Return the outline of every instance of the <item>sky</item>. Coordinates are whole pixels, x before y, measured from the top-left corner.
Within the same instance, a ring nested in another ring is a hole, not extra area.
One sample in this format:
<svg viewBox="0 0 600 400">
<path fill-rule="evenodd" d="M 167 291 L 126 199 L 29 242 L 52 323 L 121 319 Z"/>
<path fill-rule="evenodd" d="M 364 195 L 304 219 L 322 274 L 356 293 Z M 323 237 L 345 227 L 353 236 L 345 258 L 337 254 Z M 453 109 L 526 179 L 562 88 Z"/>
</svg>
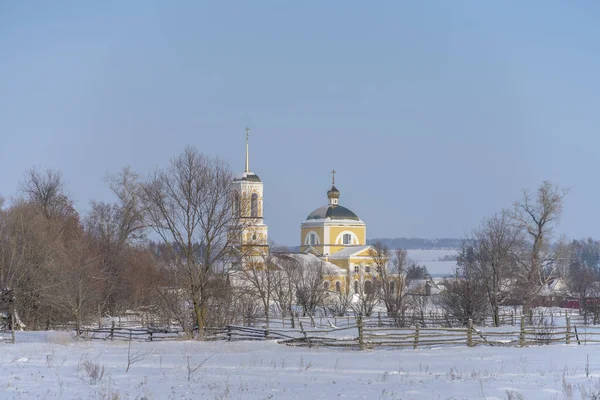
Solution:
<svg viewBox="0 0 600 400">
<path fill-rule="evenodd" d="M 68 191 L 82 215 L 90 208 L 90 200 L 114 201 L 103 177 L 128 165 L 143 176 L 165 166 L 189 144 L 203 153 L 224 158 L 235 172 L 244 170 L 245 127 L 250 127 L 250 167 L 264 182 L 265 219 L 272 239 L 287 246 L 300 244 L 300 224 L 313 209 L 326 204 L 332 169 L 337 170 L 336 185 L 341 193 L 340 202 L 367 223 L 367 237 L 464 237 L 485 217 L 511 206 L 524 189 L 535 190 L 545 179 L 569 189 L 558 233 L 571 238 L 600 237 L 597 207 L 600 189 L 597 178 L 597 154 L 600 149 L 600 2 L 539 1 L 297 2 L 106 1 L 20 2 L 0 0 L 0 196 L 13 199 L 28 167 L 53 168 L 62 171 Z"/>
</svg>

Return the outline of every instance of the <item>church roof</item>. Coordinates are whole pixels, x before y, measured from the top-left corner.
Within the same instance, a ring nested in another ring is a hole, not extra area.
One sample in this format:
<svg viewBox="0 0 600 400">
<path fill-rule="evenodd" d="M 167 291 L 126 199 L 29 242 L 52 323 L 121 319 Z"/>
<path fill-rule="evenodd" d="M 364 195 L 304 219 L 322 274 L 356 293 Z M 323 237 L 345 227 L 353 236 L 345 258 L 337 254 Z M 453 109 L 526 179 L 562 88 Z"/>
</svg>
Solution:
<svg viewBox="0 0 600 400">
<path fill-rule="evenodd" d="M 332 253 L 329 257 L 333 259 L 342 259 L 351 257 L 370 248 L 374 249 L 373 246 L 369 245 L 357 245 L 353 246 L 348 246 L 336 252 Z"/>
<path fill-rule="evenodd" d="M 261 182 L 261 179 L 255 173 L 251 172 L 243 172 L 234 179 L 234 181 L 242 181 L 257 182 Z"/>
<path fill-rule="evenodd" d="M 360 221 L 360 218 L 353 212 L 347 208 L 339 205 L 328 205 L 319 208 L 313 211 L 307 218 L 307 220 L 331 219 L 338 220 L 353 220 Z"/>
<path fill-rule="evenodd" d="M 300 264 L 304 268 L 309 268 L 317 266 L 321 267 L 324 274 L 329 275 L 346 275 L 346 270 L 332 263 L 323 260 L 313 254 L 299 253 L 291 253 L 287 252 L 281 253 L 276 253 L 272 253 L 272 255 L 278 258 L 283 261 L 287 258 L 291 258 Z"/>
</svg>

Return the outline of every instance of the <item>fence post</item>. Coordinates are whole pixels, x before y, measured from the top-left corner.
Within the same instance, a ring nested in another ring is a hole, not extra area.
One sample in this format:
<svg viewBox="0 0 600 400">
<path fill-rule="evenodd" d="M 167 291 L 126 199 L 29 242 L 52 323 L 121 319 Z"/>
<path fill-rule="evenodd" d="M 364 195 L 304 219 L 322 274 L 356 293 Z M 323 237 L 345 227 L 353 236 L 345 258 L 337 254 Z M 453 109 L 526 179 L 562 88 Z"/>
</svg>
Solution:
<svg viewBox="0 0 600 400">
<path fill-rule="evenodd" d="M 265 337 L 265 339 L 268 339 L 269 335 L 269 330 L 267 327 L 264 331 Z"/>
<path fill-rule="evenodd" d="M 15 342 L 15 309 L 14 304 L 11 300 L 10 313 L 10 319 L 11 337 L 11 341 L 13 345 Z"/>
<path fill-rule="evenodd" d="M 529 324 L 532 325 L 533 325 L 533 309 L 530 309 L 529 312 Z"/>
<path fill-rule="evenodd" d="M 359 348 L 361 350 L 365 349 L 364 348 L 363 328 L 363 323 L 362 316 L 360 313 L 357 317 L 358 336 Z"/>
<path fill-rule="evenodd" d="M 567 316 L 566 319 L 566 344 L 570 344 L 571 338 L 570 332 L 571 330 L 570 321 L 570 317 Z"/>
<path fill-rule="evenodd" d="M 148 330 L 149 334 L 149 341 L 151 341 L 152 343 L 153 339 L 153 332 L 152 330 Z"/>
<path fill-rule="evenodd" d="M 424 316 L 424 312 L 422 311 L 420 312 L 421 316 L 422 326 L 425 327 L 426 325 Z"/>
<path fill-rule="evenodd" d="M 378 327 L 382 327 L 381 312 L 378 312 Z"/>
<path fill-rule="evenodd" d="M 514 323 L 514 314 L 515 313 L 511 312 L 511 324 L 512 326 L 516 325 Z"/>
<path fill-rule="evenodd" d="M 310 349 L 311 345 L 311 344 L 306 332 L 303 327 L 302 321 L 300 319 L 299 324 L 300 328 L 303 335 Z"/>
<path fill-rule="evenodd" d="M 467 328 L 468 326 L 467 339 L 467 343 L 468 347 L 472 347 L 473 345 L 472 335 L 473 329 L 473 322 L 471 318 L 470 320 L 469 318 Z"/>
<path fill-rule="evenodd" d="M 419 338 L 419 324 L 416 324 L 415 327 L 415 331 L 414 340 L 413 349 L 417 349 Z"/>
<path fill-rule="evenodd" d="M 227 328 L 227 334 L 226 332 L 227 340 L 227 341 L 231 341 L 231 326 L 229 325 L 225 328 Z"/>
<path fill-rule="evenodd" d="M 111 322 L 110 336 L 110 340 L 112 341 L 114 337 L 115 322 L 113 319 Z"/>
<path fill-rule="evenodd" d="M 519 346 L 521 347 L 525 346 L 525 316 L 521 316 L 520 328 L 519 341 Z"/>
</svg>

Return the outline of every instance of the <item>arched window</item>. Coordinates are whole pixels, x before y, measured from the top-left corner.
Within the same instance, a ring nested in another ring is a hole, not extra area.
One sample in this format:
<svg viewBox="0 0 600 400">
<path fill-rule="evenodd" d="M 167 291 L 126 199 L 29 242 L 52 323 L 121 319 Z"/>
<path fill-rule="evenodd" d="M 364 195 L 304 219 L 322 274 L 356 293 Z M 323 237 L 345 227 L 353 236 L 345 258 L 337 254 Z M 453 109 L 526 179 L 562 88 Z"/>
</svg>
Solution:
<svg viewBox="0 0 600 400">
<path fill-rule="evenodd" d="M 337 292 L 341 292 L 341 282 L 339 281 L 337 281 L 335 285 L 336 291 Z"/>
<path fill-rule="evenodd" d="M 234 216 L 238 216 L 240 212 L 240 200 L 239 195 L 237 192 L 234 195 L 233 208 L 233 214 Z"/>
<path fill-rule="evenodd" d="M 359 281 L 357 280 L 355 281 L 354 282 L 354 292 L 357 293 L 359 292 Z"/>
<path fill-rule="evenodd" d="M 326 280 L 323 284 L 324 289 L 327 290 L 329 289 L 329 282 L 327 281 Z"/>
<path fill-rule="evenodd" d="M 310 236 L 310 243 L 311 245 L 315 245 L 316 243 L 316 235 L 313 233 L 311 233 Z"/>
<path fill-rule="evenodd" d="M 343 243 L 344 245 L 348 245 L 351 244 L 352 240 L 352 238 L 351 234 L 344 234 L 343 237 Z"/>
<path fill-rule="evenodd" d="M 258 217 L 258 195 L 255 193 L 253 193 L 251 197 L 251 217 Z"/>
<path fill-rule="evenodd" d="M 389 290 L 391 293 L 395 293 L 395 283 L 394 281 L 390 281 L 389 284 Z"/>
<path fill-rule="evenodd" d="M 371 294 L 372 292 L 372 282 L 367 280 L 364 284 L 364 292 L 367 294 Z"/>
</svg>

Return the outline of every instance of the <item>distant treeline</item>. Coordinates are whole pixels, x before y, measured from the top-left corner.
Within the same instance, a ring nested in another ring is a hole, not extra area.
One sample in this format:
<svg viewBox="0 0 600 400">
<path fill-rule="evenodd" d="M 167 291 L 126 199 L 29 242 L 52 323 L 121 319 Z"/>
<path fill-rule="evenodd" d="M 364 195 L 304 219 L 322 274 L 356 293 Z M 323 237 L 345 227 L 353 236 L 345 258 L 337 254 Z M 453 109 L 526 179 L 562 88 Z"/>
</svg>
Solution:
<svg viewBox="0 0 600 400">
<path fill-rule="evenodd" d="M 461 239 L 451 238 L 427 239 L 421 238 L 376 238 L 372 239 L 368 239 L 366 244 L 374 244 L 379 242 L 392 249 L 403 249 L 407 250 L 416 249 L 433 249 L 460 248 L 461 244 Z"/>
</svg>

